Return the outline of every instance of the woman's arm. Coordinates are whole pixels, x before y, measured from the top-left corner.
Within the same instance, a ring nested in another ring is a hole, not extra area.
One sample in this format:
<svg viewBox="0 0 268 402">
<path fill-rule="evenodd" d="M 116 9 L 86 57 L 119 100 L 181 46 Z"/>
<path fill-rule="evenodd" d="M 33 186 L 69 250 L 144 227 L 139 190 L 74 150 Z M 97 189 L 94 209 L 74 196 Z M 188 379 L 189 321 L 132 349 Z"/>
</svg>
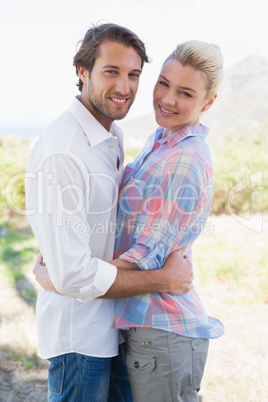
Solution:
<svg viewBox="0 0 268 402">
<path fill-rule="evenodd" d="M 124 252 L 117 250 L 117 255 L 126 262 L 138 264 L 142 270 L 160 269 L 170 253 L 192 244 L 202 231 L 208 217 L 211 203 L 213 186 L 212 181 L 212 174 L 208 174 L 205 167 L 198 154 L 190 151 L 173 154 L 166 163 L 161 174 L 156 170 L 149 172 L 151 186 L 146 185 L 137 189 L 136 193 L 140 194 L 138 202 L 133 203 L 134 185 L 140 186 L 141 180 L 133 180 L 132 185 L 127 185 L 122 196 L 124 203 L 120 202 L 117 221 L 122 230 L 118 232 L 117 245 L 126 241 L 121 236 L 131 231 L 131 248 Z M 133 227 L 133 216 L 135 216 L 135 227 Z"/>
</svg>

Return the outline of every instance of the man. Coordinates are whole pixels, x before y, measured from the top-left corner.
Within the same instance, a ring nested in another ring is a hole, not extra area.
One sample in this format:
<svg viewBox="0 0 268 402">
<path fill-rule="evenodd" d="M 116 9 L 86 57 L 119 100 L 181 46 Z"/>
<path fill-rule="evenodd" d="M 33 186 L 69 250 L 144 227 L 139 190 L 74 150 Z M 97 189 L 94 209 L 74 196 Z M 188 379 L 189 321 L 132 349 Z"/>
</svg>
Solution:
<svg viewBox="0 0 268 402">
<path fill-rule="evenodd" d="M 114 372 L 121 376 L 122 364 L 122 354 L 112 359 L 118 352 L 118 332 L 114 327 L 113 299 L 145 293 L 159 292 L 184 293 L 191 288 L 192 274 L 189 261 L 180 260 L 180 275 L 173 266 L 176 257 L 172 255 L 162 270 L 154 271 L 138 271 L 136 265 L 119 260 L 112 261 L 114 248 L 118 186 L 120 181 L 123 163 L 122 134 L 113 121 L 124 118 L 135 98 L 144 62 L 148 60 L 143 42 L 132 32 L 125 28 L 112 24 L 105 24 L 89 29 L 74 60 L 81 93 L 73 102 L 69 110 L 55 120 L 34 146 L 28 163 L 26 185 L 27 215 L 47 266 L 49 275 L 56 289 L 61 295 L 40 289 L 37 301 L 38 352 L 40 357 L 50 360 L 48 384 L 48 400 L 53 401 L 107 401 L 111 365 L 116 365 Z M 110 393 L 109 400 L 120 401 L 131 400 L 131 392 L 124 373 L 122 382 L 117 378 L 114 385 L 119 390 L 117 395 Z"/>
</svg>

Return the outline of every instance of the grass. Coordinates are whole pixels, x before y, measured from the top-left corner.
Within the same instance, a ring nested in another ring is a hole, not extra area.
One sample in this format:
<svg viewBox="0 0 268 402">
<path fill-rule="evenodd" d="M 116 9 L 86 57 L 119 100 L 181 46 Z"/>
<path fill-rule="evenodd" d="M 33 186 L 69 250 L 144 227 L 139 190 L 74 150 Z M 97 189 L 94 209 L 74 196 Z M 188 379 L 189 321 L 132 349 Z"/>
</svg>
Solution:
<svg viewBox="0 0 268 402">
<path fill-rule="evenodd" d="M 11 225 L 7 224 L 6 225 L 8 232 L 7 236 L 0 238 L 0 250 L 1 270 L 0 274 L 2 279 L 10 286 L 15 287 L 19 280 L 25 278 L 28 273 L 30 263 L 32 263 L 33 259 L 38 253 L 38 247 L 30 229 L 29 228 L 21 230 L 17 229 L 12 229 Z M 33 297 L 33 291 L 27 290 L 27 296 Z"/>
<path fill-rule="evenodd" d="M 241 250 L 237 250 L 236 247 L 232 247 L 227 250 L 226 247 L 226 243 L 214 237 L 209 243 L 209 246 L 204 240 L 203 248 L 197 252 L 197 259 L 199 270 L 199 275 L 201 283 L 207 283 L 217 279 L 221 280 L 228 279 L 234 280 L 238 284 L 241 277 L 245 271 L 243 271 L 243 267 L 241 264 Z M 210 247 L 213 246 L 214 253 L 213 254 L 213 258 L 208 259 L 207 257 L 210 253 Z"/>
<path fill-rule="evenodd" d="M 13 351 L 11 354 L 11 356 L 12 360 L 17 361 L 23 362 L 25 369 L 30 370 L 28 369 L 33 369 L 38 365 L 39 359 L 38 355 L 36 353 L 32 353 L 30 356 L 27 351 L 22 349 L 19 351 Z"/>
<path fill-rule="evenodd" d="M 251 303 L 268 302 L 268 251 L 266 246 L 268 243 L 268 234 L 264 223 L 264 230 L 260 233 L 255 232 L 246 227 L 241 225 L 229 216 L 228 223 L 224 216 L 216 217 L 211 216 L 209 220 L 214 229 L 213 234 L 202 234 L 193 246 L 198 279 L 201 284 L 208 284 L 217 281 L 226 282 L 236 295 L 235 303 L 239 297 L 240 302 L 246 304 Z M 266 214 L 263 218 L 266 219 Z"/>
<path fill-rule="evenodd" d="M 27 336 L 28 332 L 32 332 L 33 328 L 28 328 L 28 317 L 34 317 L 34 309 L 37 291 L 31 280 L 31 271 L 33 262 L 39 251 L 35 240 L 31 231 L 28 227 L 21 229 L 14 228 L 8 222 L 4 225 L 7 229 L 7 235 L 0 238 L 0 279 L 2 288 L 2 292 L 13 292 L 10 303 L 6 297 L 2 298 L 0 307 L 2 316 L 4 320 L 4 325 L 0 327 L 2 338 L 1 344 L 10 341 L 12 346 L 11 351 L 6 346 L 5 360 L 18 361 L 22 362 L 26 369 L 32 369 L 36 367 L 38 363 L 38 358 L 36 352 L 36 345 L 32 343 L 32 335 Z M 23 315 L 27 328 L 23 329 L 20 314 L 24 314 Z M 13 317 L 11 321 L 10 317 Z"/>
<path fill-rule="evenodd" d="M 19 213 L 23 214 L 23 210 L 25 209 L 25 197 L 24 174 L 30 149 L 29 146 L 29 141 L 15 137 L 9 136 L 4 137 L 0 137 L 0 167 L 1 171 L 0 184 L 0 211 L 1 209 L 0 220 L 3 221 L 6 217 L 10 218 Z"/>
</svg>

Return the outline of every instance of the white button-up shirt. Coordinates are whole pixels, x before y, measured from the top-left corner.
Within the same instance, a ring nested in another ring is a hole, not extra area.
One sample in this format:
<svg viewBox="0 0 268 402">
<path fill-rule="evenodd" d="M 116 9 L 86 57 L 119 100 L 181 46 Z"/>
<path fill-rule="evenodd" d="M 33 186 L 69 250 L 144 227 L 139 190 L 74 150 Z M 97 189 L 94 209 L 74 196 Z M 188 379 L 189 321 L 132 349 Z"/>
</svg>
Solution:
<svg viewBox="0 0 268 402">
<path fill-rule="evenodd" d="M 113 123 L 110 133 L 98 122 L 76 97 L 69 110 L 64 113 L 49 126 L 44 134 L 35 144 L 31 152 L 26 173 L 26 206 L 28 218 L 54 285 L 61 294 L 52 293 L 40 288 L 37 300 L 38 353 L 41 358 L 48 358 L 71 352 L 75 352 L 92 356 L 107 357 L 116 355 L 118 350 L 118 332 L 114 327 L 114 300 L 95 299 L 107 291 L 114 282 L 117 271 L 116 267 L 105 261 L 113 260 L 118 189 L 123 165 L 123 147 L 121 130 Z M 120 161 L 119 171 L 117 167 L 118 156 Z"/>
</svg>

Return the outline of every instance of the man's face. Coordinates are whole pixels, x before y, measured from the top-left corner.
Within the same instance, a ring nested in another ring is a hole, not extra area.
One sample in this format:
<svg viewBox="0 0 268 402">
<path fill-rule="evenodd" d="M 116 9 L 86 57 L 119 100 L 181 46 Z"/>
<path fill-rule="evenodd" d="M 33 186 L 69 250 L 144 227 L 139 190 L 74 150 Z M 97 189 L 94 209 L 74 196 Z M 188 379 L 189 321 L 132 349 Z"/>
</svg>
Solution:
<svg viewBox="0 0 268 402">
<path fill-rule="evenodd" d="M 135 98 L 138 88 L 141 71 L 141 56 L 131 47 L 127 47 L 119 43 L 110 41 L 105 41 L 100 46 L 100 53 L 89 76 L 89 72 L 78 65 L 79 75 L 83 82 L 81 101 L 101 124 L 108 130 L 113 120 L 118 120 L 124 118 L 128 112 Z"/>
</svg>

